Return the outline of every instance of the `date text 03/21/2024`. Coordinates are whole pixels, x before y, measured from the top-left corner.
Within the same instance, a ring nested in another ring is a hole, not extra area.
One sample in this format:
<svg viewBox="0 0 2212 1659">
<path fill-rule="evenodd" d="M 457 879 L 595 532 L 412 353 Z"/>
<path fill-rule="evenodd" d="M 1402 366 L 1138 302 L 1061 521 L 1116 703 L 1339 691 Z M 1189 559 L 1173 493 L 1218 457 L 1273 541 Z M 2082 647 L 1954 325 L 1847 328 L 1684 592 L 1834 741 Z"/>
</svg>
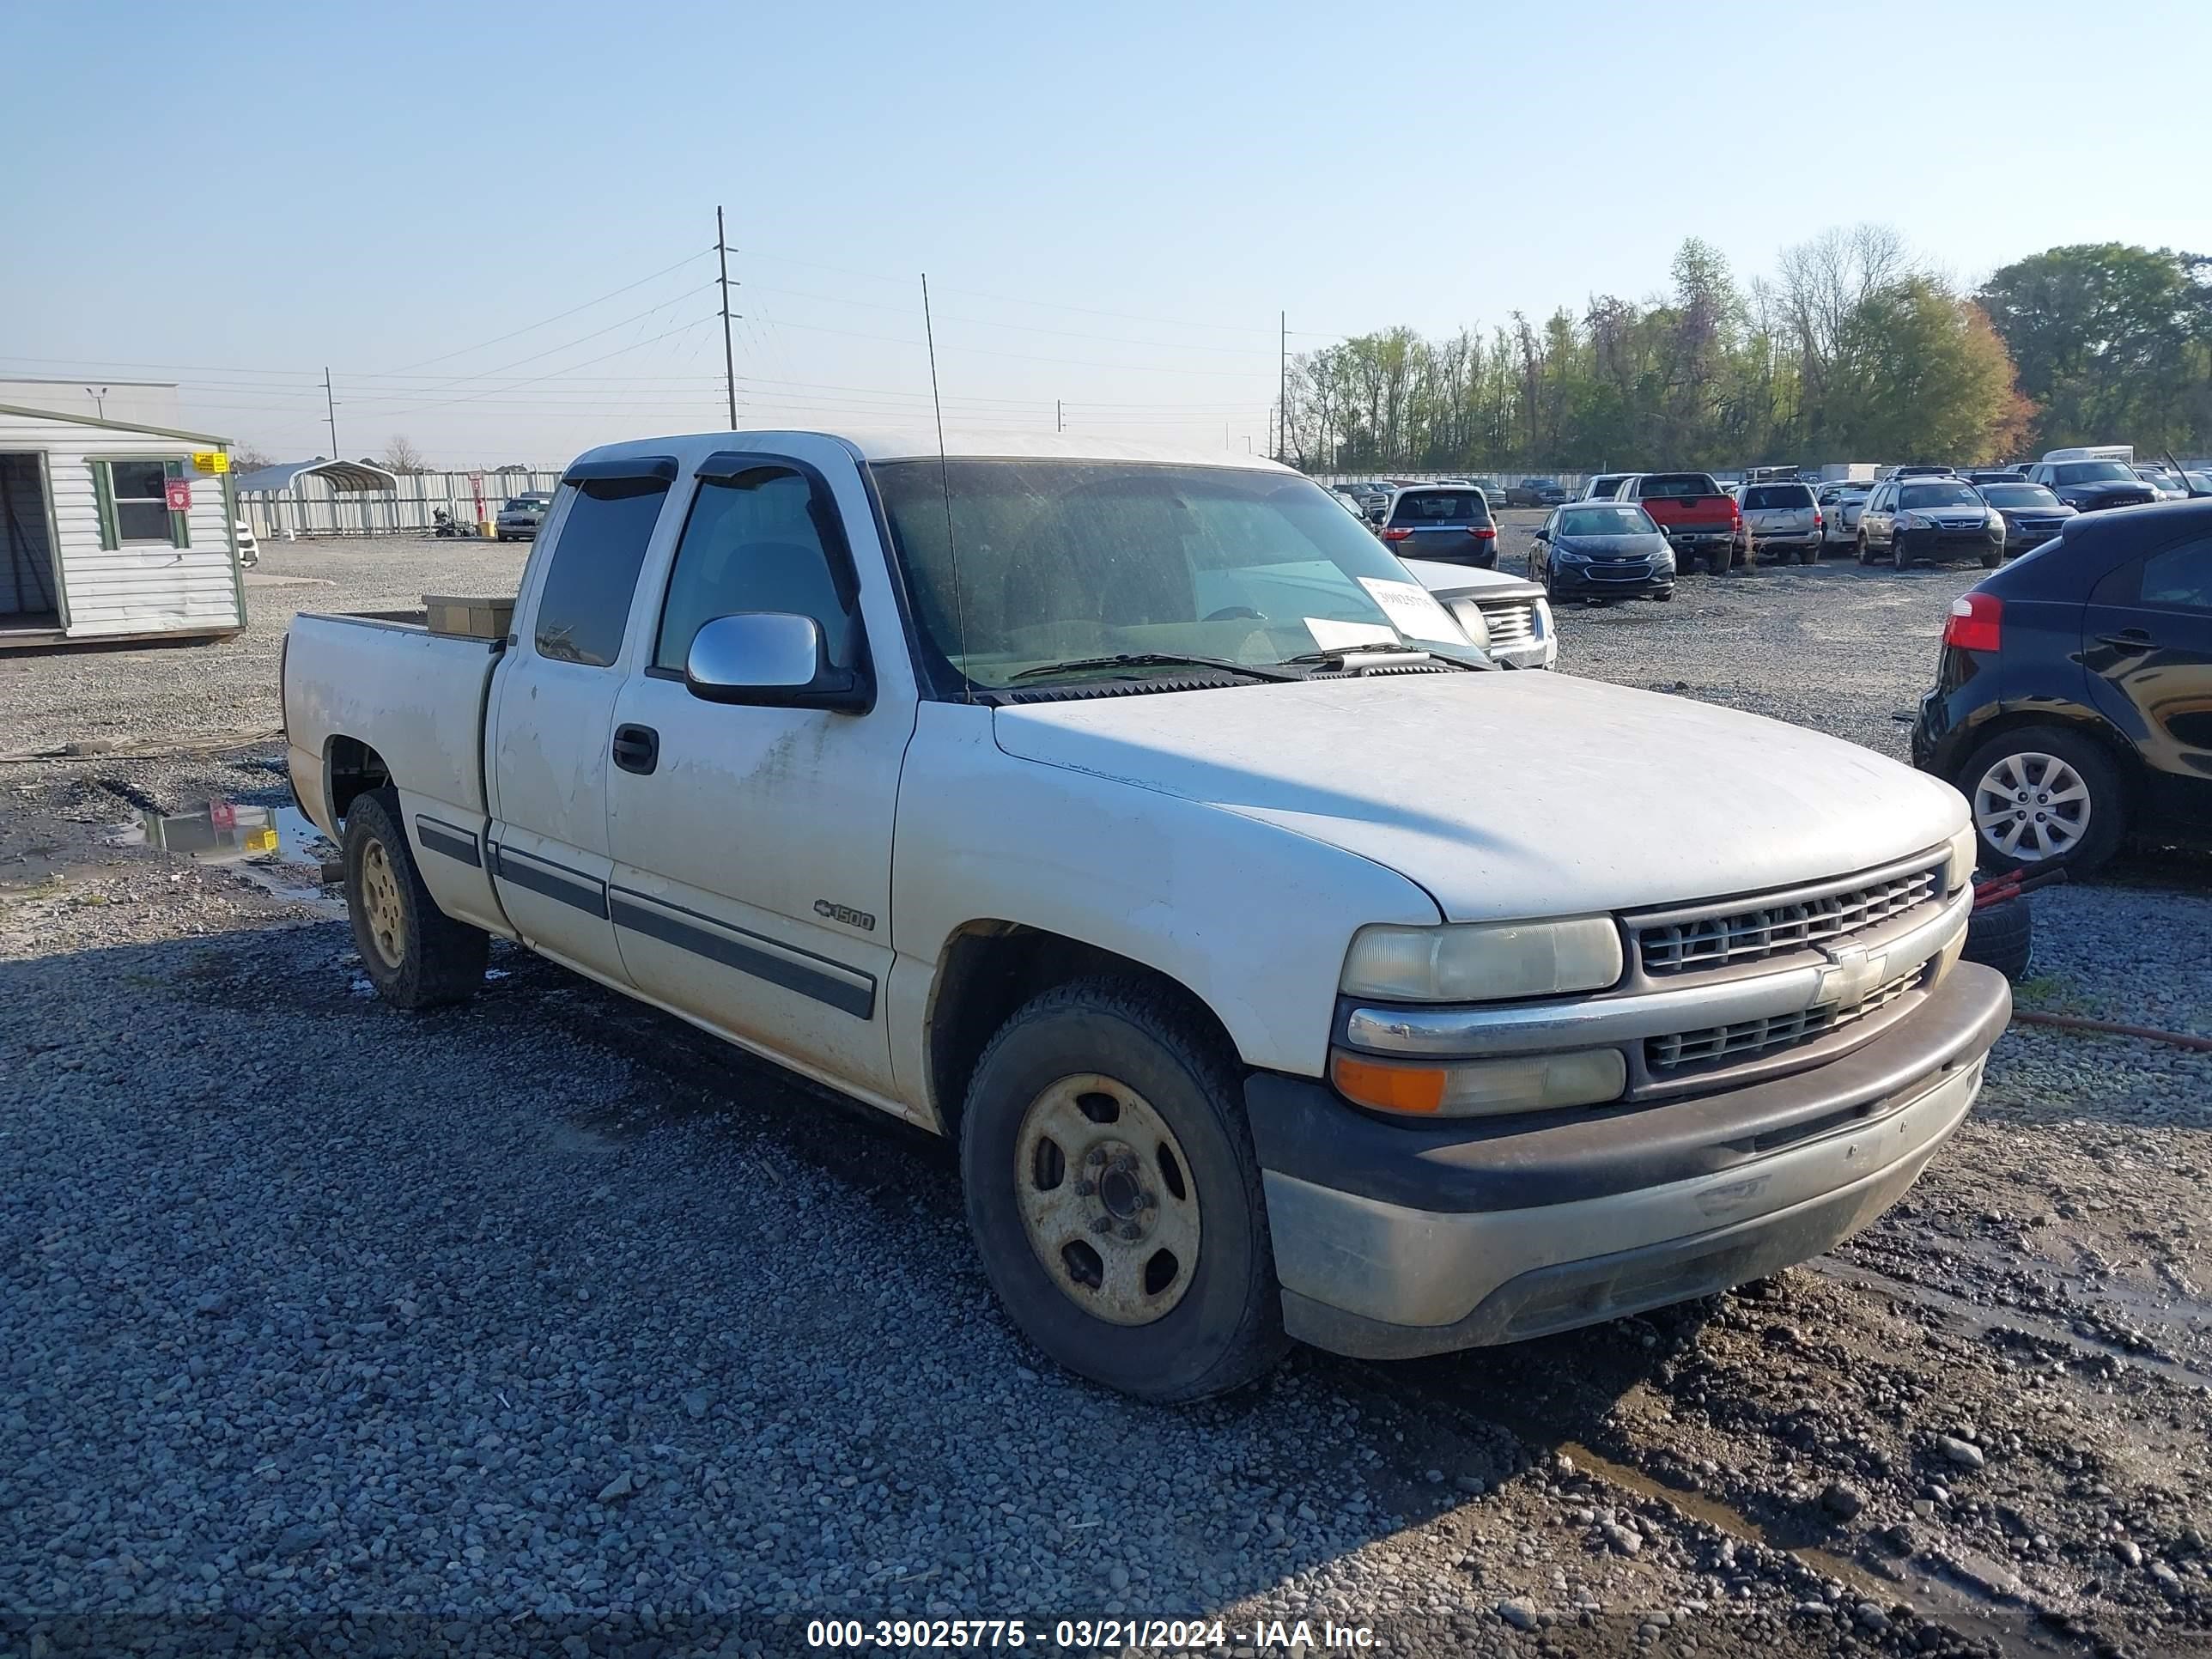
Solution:
<svg viewBox="0 0 2212 1659">
<path fill-rule="evenodd" d="M 1224 1620 L 1116 1619 L 1059 1620 L 1049 1625 L 1018 1619 L 836 1620 L 809 1620 L 805 1632 L 808 1647 L 823 1650 L 1037 1648 L 1079 1651 L 1204 1650 L 1225 1645 L 1279 1650 L 1360 1650 L 1374 1645 L 1371 1626 L 1302 1620 L 1258 1620 L 1249 1629 L 1230 1629 Z"/>
</svg>

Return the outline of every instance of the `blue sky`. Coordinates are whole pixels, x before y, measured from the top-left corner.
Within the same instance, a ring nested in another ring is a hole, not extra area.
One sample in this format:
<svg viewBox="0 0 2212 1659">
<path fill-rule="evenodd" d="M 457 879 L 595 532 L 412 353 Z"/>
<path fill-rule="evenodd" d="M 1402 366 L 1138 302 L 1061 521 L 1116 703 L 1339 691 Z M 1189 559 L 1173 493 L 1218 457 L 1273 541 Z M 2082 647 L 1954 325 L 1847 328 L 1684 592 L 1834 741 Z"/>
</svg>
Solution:
<svg viewBox="0 0 2212 1659">
<path fill-rule="evenodd" d="M 0 373 L 180 379 L 193 422 L 288 459 L 325 452 L 319 370 L 333 368 L 344 453 L 374 453 L 398 431 L 441 465 L 559 460 L 591 442 L 726 424 L 710 249 L 715 204 L 729 210 L 742 423 L 878 425 L 927 416 L 918 272 L 930 272 L 949 423 L 1050 426 L 1059 398 L 1075 431 L 1264 447 L 1281 311 L 1296 350 L 1400 321 L 1436 332 L 1662 287 L 1674 246 L 1695 233 L 1755 276 L 1787 245 L 1860 218 L 1894 224 L 1923 258 L 1962 282 L 2040 246 L 2089 240 L 2212 246 L 2201 174 L 2212 147 L 2212 5 L 2146 0 L 2101 23 L 2059 3 L 1675 4 L 1235 6 L 532 4 L 345 9 L 232 0 L 219 8 L 116 3 L 16 9 L 0 75 Z"/>
</svg>

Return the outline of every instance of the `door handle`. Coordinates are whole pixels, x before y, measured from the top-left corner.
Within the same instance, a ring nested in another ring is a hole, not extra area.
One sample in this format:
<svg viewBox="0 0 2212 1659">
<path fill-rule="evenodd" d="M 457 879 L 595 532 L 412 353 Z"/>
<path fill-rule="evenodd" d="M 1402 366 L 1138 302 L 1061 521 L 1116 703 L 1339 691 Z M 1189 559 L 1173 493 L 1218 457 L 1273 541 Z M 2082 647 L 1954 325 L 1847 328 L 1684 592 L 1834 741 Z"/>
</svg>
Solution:
<svg viewBox="0 0 2212 1659">
<path fill-rule="evenodd" d="M 2130 628 L 2114 633 L 2098 635 L 2099 642 L 2130 651 L 2148 650 L 2154 647 L 2154 642 L 2147 630 L 2138 628 Z"/>
<path fill-rule="evenodd" d="M 659 734 L 655 729 L 638 724 L 625 724 L 616 727 L 611 755 L 616 765 L 624 770 L 641 775 L 650 775 L 656 770 L 659 749 Z"/>
</svg>

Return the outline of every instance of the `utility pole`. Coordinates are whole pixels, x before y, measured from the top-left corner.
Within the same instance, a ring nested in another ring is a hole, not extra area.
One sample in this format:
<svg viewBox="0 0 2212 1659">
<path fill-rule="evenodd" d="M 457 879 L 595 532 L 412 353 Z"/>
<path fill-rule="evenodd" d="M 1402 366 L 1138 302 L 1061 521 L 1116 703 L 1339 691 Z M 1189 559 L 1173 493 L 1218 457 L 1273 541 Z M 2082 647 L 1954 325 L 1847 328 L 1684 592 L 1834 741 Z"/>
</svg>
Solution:
<svg viewBox="0 0 2212 1659">
<path fill-rule="evenodd" d="M 1279 415 L 1275 459 L 1279 460 L 1287 451 L 1287 331 L 1286 310 L 1279 313 Z"/>
<path fill-rule="evenodd" d="M 730 279 L 727 273 L 726 254 L 729 251 L 726 246 L 723 208 L 718 204 L 716 213 L 717 227 L 717 249 L 720 270 L 721 307 L 726 362 L 726 386 L 730 430 L 738 428 L 735 398 L 733 351 L 730 325 L 733 314 L 730 307 Z"/>
<path fill-rule="evenodd" d="M 325 372 L 325 380 L 326 399 L 326 421 L 330 429 L 331 459 L 342 459 L 338 447 L 336 434 L 334 405 L 330 370 L 326 365 Z"/>
<path fill-rule="evenodd" d="M 1055 399 L 1055 433 L 1064 433 L 1064 407 L 1060 399 Z"/>
</svg>

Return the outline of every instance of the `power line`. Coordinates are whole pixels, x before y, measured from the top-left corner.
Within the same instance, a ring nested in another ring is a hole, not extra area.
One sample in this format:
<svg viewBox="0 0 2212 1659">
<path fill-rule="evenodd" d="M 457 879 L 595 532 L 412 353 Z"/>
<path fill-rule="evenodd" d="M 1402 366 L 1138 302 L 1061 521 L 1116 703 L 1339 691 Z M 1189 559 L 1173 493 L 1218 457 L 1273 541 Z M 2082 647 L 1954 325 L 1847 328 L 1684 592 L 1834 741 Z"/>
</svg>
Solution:
<svg viewBox="0 0 2212 1659">
<path fill-rule="evenodd" d="M 396 374 L 478 350 L 544 327 L 624 294 L 683 267 L 702 256 L 706 249 L 689 254 L 659 270 L 546 319 L 476 344 L 411 363 L 391 373 Z"/>
</svg>

